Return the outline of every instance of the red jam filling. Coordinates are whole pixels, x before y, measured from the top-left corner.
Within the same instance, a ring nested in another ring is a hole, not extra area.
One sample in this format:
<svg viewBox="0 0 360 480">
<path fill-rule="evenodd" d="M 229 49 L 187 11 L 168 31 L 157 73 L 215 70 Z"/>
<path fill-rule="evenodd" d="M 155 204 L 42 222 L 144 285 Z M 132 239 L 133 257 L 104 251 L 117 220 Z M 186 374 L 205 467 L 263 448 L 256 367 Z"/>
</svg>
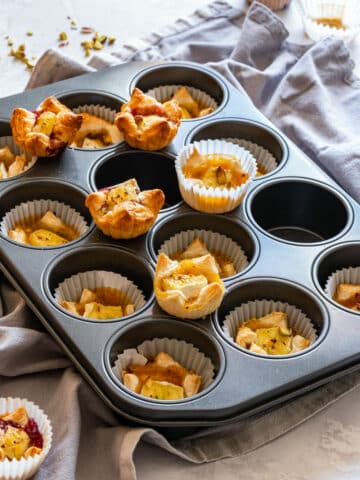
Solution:
<svg viewBox="0 0 360 480">
<path fill-rule="evenodd" d="M 23 427 L 12 420 L 8 420 L 0 419 L 0 429 L 5 430 L 7 426 L 11 426 L 15 428 L 24 430 L 30 438 L 31 446 L 39 448 L 43 448 L 43 437 L 41 433 L 35 420 L 29 419 L 27 424 Z"/>
</svg>

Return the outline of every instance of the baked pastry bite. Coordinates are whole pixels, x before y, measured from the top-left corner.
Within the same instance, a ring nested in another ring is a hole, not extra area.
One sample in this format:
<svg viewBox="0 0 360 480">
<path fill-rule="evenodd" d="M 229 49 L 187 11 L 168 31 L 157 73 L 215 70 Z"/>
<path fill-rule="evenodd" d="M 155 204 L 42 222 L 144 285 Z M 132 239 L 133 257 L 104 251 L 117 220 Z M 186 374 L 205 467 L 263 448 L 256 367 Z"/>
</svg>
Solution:
<svg viewBox="0 0 360 480">
<path fill-rule="evenodd" d="M 103 148 L 120 142 L 123 140 L 123 136 L 117 127 L 112 123 L 104 119 L 86 112 L 81 113 L 83 118 L 81 126 L 77 132 L 70 146 L 81 148 Z"/>
<path fill-rule="evenodd" d="M 25 154 L 17 155 L 13 153 L 8 146 L 4 146 L 6 147 L 0 148 L 0 180 L 15 176 L 23 172 L 26 168 L 28 161 Z"/>
<path fill-rule="evenodd" d="M 42 157 L 50 157 L 58 154 L 66 147 L 70 145 L 82 123 L 82 115 L 73 113 L 70 109 L 57 100 L 54 96 L 45 99 L 41 104 L 39 109 L 32 112 L 23 108 L 15 108 L 12 113 L 11 120 L 12 135 L 16 143 L 26 152 L 32 155 Z"/>
<path fill-rule="evenodd" d="M 202 318 L 209 314 L 220 306 L 225 290 L 224 285 L 221 279 L 213 256 L 209 254 L 199 257 L 191 259 L 178 260 L 171 260 L 165 253 L 160 253 L 157 263 L 154 284 L 154 289 L 157 300 L 161 308 L 168 313 L 180 318 L 197 319 Z"/>
<path fill-rule="evenodd" d="M 110 287 L 98 287 L 93 289 L 83 288 L 80 299 L 76 302 L 72 301 L 60 301 L 59 305 L 66 309 L 71 313 L 86 318 L 100 320 L 105 320 L 117 318 L 132 314 L 135 310 L 135 305 L 118 290 Z"/>
<path fill-rule="evenodd" d="M 170 257 L 174 260 L 192 259 L 200 257 L 206 255 L 210 255 L 214 258 L 217 269 L 221 278 L 225 278 L 236 274 L 235 266 L 230 257 L 229 257 L 221 252 L 210 252 L 207 248 L 204 242 L 203 243 L 199 237 L 195 237 L 185 250 L 181 252 L 177 252 Z"/>
<path fill-rule="evenodd" d="M 214 111 L 214 108 L 203 105 L 199 102 L 194 99 L 187 87 L 181 86 L 175 93 L 172 98 L 172 100 L 176 100 L 180 107 L 182 112 L 182 118 L 187 119 L 201 117 L 208 115 Z"/>
<path fill-rule="evenodd" d="M 240 325 L 237 331 L 235 342 L 239 345 L 252 352 L 267 355 L 288 355 L 305 349 L 311 344 L 311 340 L 304 337 L 297 333 L 295 329 L 288 326 L 288 316 L 285 312 L 277 311 L 273 311 L 268 314 L 259 318 L 251 318 Z"/>
<path fill-rule="evenodd" d="M 200 388 L 202 379 L 200 375 L 186 369 L 177 362 L 168 354 L 164 352 L 159 352 L 152 361 L 148 361 L 144 364 L 130 364 L 121 372 L 122 380 L 125 386 L 136 393 L 151 398 L 159 400 L 177 400 L 189 397 L 198 393 Z"/>
<path fill-rule="evenodd" d="M 13 228 L 9 230 L 8 235 L 10 239 L 28 245 L 39 247 L 57 246 L 65 244 L 79 237 L 80 233 L 73 227 L 64 222 L 51 211 L 49 209 L 44 215 L 37 217 L 30 217 L 15 224 Z"/>
<path fill-rule="evenodd" d="M 87 197 L 85 203 L 89 210 L 96 224 L 104 234 L 119 239 L 128 239 L 137 237 L 147 232 L 151 227 L 155 221 L 160 210 L 164 204 L 165 198 L 164 193 L 159 189 L 140 191 L 137 181 L 133 178 L 114 186 L 102 189 L 97 192 L 90 193 Z"/>
<path fill-rule="evenodd" d="M 127 143 L 132 147 L 144 150 L 158 150 L 167 146 L 175 136 L 180 125 L 182 115 L 181 110 L 177 102 L 173 100 L 168 101 L 163 104 L 152 97 L 144 94 L 140 89 L 134 88 L 130 101 L 121 106 L 121 111 L 115 116 L 115 123 L 124 136 Z"/>
<path fill-rule="evenodd" d="M 0 461 L 7 459 L 11 461 L 14 460 L 26 459 L 41 454 L 43 447 L 43 438 L 36 421 L 28 416 L 27 410 L 23 407 L 19 407 L 13 411 L 0 415 Z"/>
<path fill-rule="evenodd" d="M 333 298 L 336 302 L 344 306 L 345 307 L 355 311 L 360 312 L 360 284 L 339 283 L 337 286 L 335 294 Z"/>
</svg>

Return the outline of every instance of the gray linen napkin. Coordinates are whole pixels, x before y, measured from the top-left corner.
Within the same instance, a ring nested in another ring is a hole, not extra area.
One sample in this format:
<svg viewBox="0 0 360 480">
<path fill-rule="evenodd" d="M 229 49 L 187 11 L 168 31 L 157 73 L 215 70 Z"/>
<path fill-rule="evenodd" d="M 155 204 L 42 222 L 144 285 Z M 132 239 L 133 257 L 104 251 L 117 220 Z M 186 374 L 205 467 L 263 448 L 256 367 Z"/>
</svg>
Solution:
<svg viewBox="0 0 360 480">
<path fill-rule="evenodd" d="M 360 173 L 359 143 L 354 132 L 360 115 L 360 96 L 359 81 L 352 77 L 353 66 L 344 44 L 330 38 L 310 47 L 292 45 L 286 41 L 287 31 L 281 21 L 267 8 L 256 3 L 252 5 L 245 19 L 242 11 L 233 8 L 223 1 L 217 1 L 206 8 L 135 45 L 126 45 L 113 56 L 100 55 L 92 59 L 90 66 L 79 65 L 51 49 L 40 59 L 29 83 L 29 88 L 121 62 L 136 60 L 170 59 L 191 60 L 207 63 L 227 77 L 238 88 L 245 89 L 259 108 L 317 162 L 333 175 L 356 199 L 360 199 L 359 179 Z M 357 387 L 360 382 L 360 373 L 354 373 L 263 414 L 223 427 L 205 429 L 190 437 L 171 442 L 154 430 L 146 428 L 128 428 L 106 407 L 72 368 L 57 346 L 40 328 L 29 312 L 20 296 L 3 283 L 2 292 L 5 314 L 0 320 L 0 373 L 2 394 L 27 397 L 46 409 L 53 423 L 55 436 L 53 448 L 35 479 L 50 479 L 54 480 L 111 478 L 132 479 L 136 477 L 133 453 L 141 439 L 191 462 L 202 463 L 247 453 L 283 434 Z"/>
</svg>

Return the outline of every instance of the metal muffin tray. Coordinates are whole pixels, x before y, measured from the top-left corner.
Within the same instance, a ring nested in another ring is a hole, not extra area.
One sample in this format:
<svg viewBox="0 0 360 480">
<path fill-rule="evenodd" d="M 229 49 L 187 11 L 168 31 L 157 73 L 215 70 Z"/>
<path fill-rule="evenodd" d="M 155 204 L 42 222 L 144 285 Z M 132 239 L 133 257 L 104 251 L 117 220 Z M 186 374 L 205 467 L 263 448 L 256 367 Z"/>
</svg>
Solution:
<svg viewBox="0 0 360 480">
<path fill-rule="evenodd" d="M 360 315 L 337 304 L 325 295 L 324 286 L 328 276 L 339 268 L 360 265 L 360 207 L 330 178 L 256 110 L 249 98 L 212 70 L 194 63 L 131 63 L 64 81 L 0 100 L 0 136 L 11 135 L 9 121 L 13 107 L 36 108 L 45 97 L 54 95 L 71 108 L 86 104 L 102 104 L 118 110 L 135 85 L 145 91 L 163 84 L 185 84 L 203 90 L 218 102 L 220 108 L 206 117 L 183 121 L 174 142 L 162 152 L 147 152 L 130 149 L 125 143 L 98 150 L 68 148 L 56 158 L 41 159 L 29 170 L 17 178 L 0 181 L 0 219 L 12 208 L 22 202 L 41 198 L 59 200 L 71 206 L 83 215 L 91 226 L 85 235 L 61 247 L 41 249 L 18 244 L 0 234 L 1 270 L 25 298 L 30 307 L 72 360 L 81 373 L 108 405 L 130 421 L 158 427 L 206 426 L 224 424 L 271 407 L 359 367 L 360 357 Z M 248 257 L 249 265 L 244 271 L 225 280 L 226 292 L 220 308 L 208 318 L 196 321 L 180 320 L 164 315 L 156 303 L 152 287 L 158 249 L 162 243 L 175 233 L 193 228 L 201 228 L 225 234 L 241 246 Z M 277 160 L 278 168 L 269 174 L 255 179 L 240 207 L 226 215 L 200 214 L 183 203 L 178 188 L 174 165 L 175 153 L 193 140 L 235 137 L 252 141 L 270 151 Z M 212 360 L 216 373 L 213 383 L 195 396 L 179 401 L 158 401 L 142 397 L 126 389 L 113 373 L 111 368 L 118 353 L 155 337 L 177 338 L 191 343 Z M 255 299 L 275 299 L 297 306 L 311 319 L 317 330 L 318 338 L 307 350 L 290 356 L 266 357 L 239 349 L 225 337 L 221 328 L 226 315 L 241 303 Z M 145 306 L 126 318 L 112 321 L 91 321 L 74 317 L 56 304 L 53 296 L 54 290 L 62 280 L 78 272 L 98 269 L 113 271 L 126 276 L 142 290 L 146 299 Z M 141 189 L 162 188 L 167 202 L 149 233 L 135 240 L 117 241 L 105 236 L 95 227 L 84 203 L 87 192 L 118 183 L 135 176 Z"/>
</svg>

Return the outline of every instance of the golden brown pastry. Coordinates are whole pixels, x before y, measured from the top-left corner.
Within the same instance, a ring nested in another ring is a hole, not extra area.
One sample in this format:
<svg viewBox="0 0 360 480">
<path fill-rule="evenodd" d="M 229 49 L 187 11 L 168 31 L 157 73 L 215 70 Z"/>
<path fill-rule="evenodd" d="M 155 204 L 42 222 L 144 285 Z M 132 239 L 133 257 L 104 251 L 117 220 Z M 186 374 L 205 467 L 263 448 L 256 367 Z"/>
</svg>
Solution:
<svg viewBox="0 0 360 480">
<path fill-rule="evenodd" d="M 103 148 L 107 146 L 119 143 L 123 140 L 123 136 L 119 130 L 114 124 L 94 115 L 84 112 L 82 114 L 83 120 L 80 128 L 77 132 L 73 141 L 71 144 L 72 147 L 89 148 Z"/>
<path fill-rule="evenodd" d="M 51 211 L 47 211 L 42 217 L 29 218 L 15 225 L 13 229 L 9 230 L 8 234 L 9 238 L 20 243 L 40 247 L 44 247 L 62 245 L 79 237 L 79 232 L 71 226 L 66 224 Z"/>
<path fill-rule="evenodd" d="M 106 188 L 88 195 L 85 203 L 89 210 L 96 224 L 104 234 L 119 239 L 127 239 L 137 237 L 147 232 L 156 220 L 158 214 L 164 203 L 165 199 L 164 193 L 159 189 L 147 190 L 141 192 L 136 179 L 130 179 L 118 185 Z"/>
<path fill-rule="evenodd" d="M 61 306 L 72 313 L 86 318 L 102 320 L 118 318 L 129 315 L 135 311 L 135 307 L 119 290 L 109 287 L 98 287 L 92 290 L 84 288 L 78 302 L 66 301 L 59 302 L 60 306 Z"/>
<path fill-rule="evenodd" d="M 201 376 L 187 370 L 174 360 L 171 356 L 164 352 L 160 352 L 155 357 L 153 361 L 148 362 L 144 365 L 130 364 L 122 373 L 123 382 L 125 386 L 135 392 L 150 398 L 161 400 L 174 400 L 189 397 L 198 393 L 201 385 Z"/>
<path fill-rule="evenodd" d="M 181 110 L 176 101 L 172 100 L 166 102 L 162 104 L 152 97 L 145 95 L 140 89 L 135 88 L 132 93 L 131 99 L 121 107 L 121 112 L 116 115 L 115 119 L 115 123 L 123 134 L 126 141 L 131 147 L 147 150 L 158 150 L 167 146 L 175 136 L 180 125 L 181 119 Z"/>
<path fill-rule="evenodd" d="M 26 167 L 27 161 L 25 154 L 17 155 L 13 154 L 8 146 L 4 146 L 6 147 L 0 148 L 0 180 L 14 176 L 19 174 L 24 171 L 25 167 Z"/>
<path fill-rule="evenodd" d="M 202 107 L 191 95 L 188 89 L 184 86 L 176 91 L 171 100 L 176 100 L 179 105 L 181 109 L 183 119 L 187 119 L 201 117 L 211 113 L 215 110 L 210 107 Z"/>
<path fill-rule="evenodd" d="M 355 311 L 360 311 L 360 285 L 340 283 L 337 288 L 335 295 L 333 298 L 336 302 L 346 307 Z"/>
<path fill-rule="evenodd" d="M 219 275 L 214 258 L 209 254 L 197 258 L 181 260 L 171 260 L 166 254 L 161 253 L 158 258 L 156 269 L 154 284 L 154 289 L 157 300 L 161 308 L 168 313 L 180 318 L 197 319 L 204 317 L 214 311 L 221 303 L 225 290 L 223 283 Z"/>
<path fill-rule="evenodd" d="M 252 318 L 243 323 L 238 329 L 236 339 L 236 343 L 242 347 L 247 349 L 252 352 L 267 355 L 285 355 L 298 352 L 306 348 L 310 345 L 311 341 L 296 333 L 294 329 L 288 327 L 288 317 L 286 313 L 278 311 L 274 311 L 260 318 Z"/>
<path fill-rule="evenodd" d="M 35 156 L 44 157 L 48 157 L 53 156 L 59 153 L 72 142 L 82 122 L 82 115 L 73 113 L 70 109 L 61 103 L 54 97 L 48 97 L 42 103 L 39 110 L 32 112 L 22 108 L 15 108 L 12 113 L 11 122 L 12 134 L 16 143 L 25 151 Z"/>
</svg>

